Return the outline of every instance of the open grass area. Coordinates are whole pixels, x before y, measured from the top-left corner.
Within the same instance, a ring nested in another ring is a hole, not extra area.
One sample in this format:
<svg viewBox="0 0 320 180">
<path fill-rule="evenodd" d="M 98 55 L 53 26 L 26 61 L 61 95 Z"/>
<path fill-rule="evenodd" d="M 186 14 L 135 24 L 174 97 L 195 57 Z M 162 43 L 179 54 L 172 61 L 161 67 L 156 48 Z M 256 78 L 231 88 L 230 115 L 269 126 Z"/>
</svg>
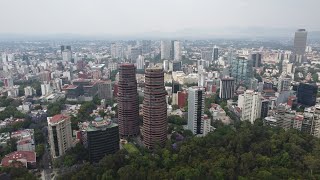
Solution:
<svg viewBox="0 0 320 180">
<path fill-rule="evenodd" d="M 128 143 L 122 146 L 131 154 L 134 153 L 138 153 L 139 151 L 135 145 L 131 143 Z"/>
</svg>

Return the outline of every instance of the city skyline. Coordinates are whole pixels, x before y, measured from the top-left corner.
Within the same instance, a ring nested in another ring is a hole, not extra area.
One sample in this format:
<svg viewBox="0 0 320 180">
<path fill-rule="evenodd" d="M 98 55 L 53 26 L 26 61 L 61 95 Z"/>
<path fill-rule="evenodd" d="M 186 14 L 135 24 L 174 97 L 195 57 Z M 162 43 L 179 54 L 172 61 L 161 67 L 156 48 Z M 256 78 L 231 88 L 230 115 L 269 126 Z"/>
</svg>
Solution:
<svg viewBox="0 0 320 180">
<path fill-rule="evenodd" d="M 119 1 L 73 1 L 62 1 L 46 2 L 35 0 L 24 2 L 14 0 L 12 1 L 5 1 L 0 3 L 3 8 L 0 14 L 0 20 L 8 23 L 1 28 L 0 33 L 39 34 L 71 33 L 87 35 L 101 34 L 130 35 L 149 32 L 153 32 L 172 33 L 190 31 L 201 29 L 205 31 L 217 30 L 224 29 L 256 27 L 269 28 L 293 28 L 291 29 L 305 28 L 310 31 L 315 31 L 320 30 L 320 25 L 316 23 L 317 19 L 317 8 L 320 4 L 317 0 L 311 0 L 306 2 L 296 0 L 292 1 L 286 0 L 274 3 L 269 1 L 262 1 L 244 0 L 238 1 L 230 0 L 221 2 L 221 1 L 204 0 L 200 2 L 194 0 L 180 1 L 182 0 L 170 1 L 148 1 L 144 0 L 132 1 L 123 0 Z"/>
</svg>

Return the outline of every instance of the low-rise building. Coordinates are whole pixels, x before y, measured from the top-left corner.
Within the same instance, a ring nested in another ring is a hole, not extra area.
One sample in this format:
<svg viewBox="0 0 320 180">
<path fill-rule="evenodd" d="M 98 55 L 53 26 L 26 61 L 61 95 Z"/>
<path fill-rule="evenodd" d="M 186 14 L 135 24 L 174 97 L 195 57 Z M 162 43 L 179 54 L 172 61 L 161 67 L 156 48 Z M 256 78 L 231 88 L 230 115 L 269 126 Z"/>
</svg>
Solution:
<svg viewBox="0 0 320 180">
<path fill-rule="evenodd" d="M 1 166 L 4 167 L 25 167 L 29 169 L 37 167 L 36 166 L 36 153 L 32 151 L 16 151 L 5 155 L 1 162 Z"/>
</svg>

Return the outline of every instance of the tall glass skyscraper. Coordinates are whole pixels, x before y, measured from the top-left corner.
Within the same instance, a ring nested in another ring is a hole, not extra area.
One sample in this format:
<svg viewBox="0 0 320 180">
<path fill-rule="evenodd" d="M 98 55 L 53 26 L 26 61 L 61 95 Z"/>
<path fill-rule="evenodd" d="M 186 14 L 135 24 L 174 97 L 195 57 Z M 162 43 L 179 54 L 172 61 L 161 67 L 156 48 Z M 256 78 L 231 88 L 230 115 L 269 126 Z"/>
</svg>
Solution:
<svg viewBox="0 0 320 180">
<path fill-rule="evenodd" d="M 253 76 L 253 69 L 252 60 L 249 60 L 243 57 L 232 58 L 231 71 L 231 78 L 232 76 L 235 80 L 235 84 L 237 85 L 241 84 L 245 85 L 249 85 L 250 83 L 250 81 Z"/>
<path fill-rule="evenodd" d="M 298 87 L 297 93 L 298 103 L 307 106 L 314 106 L 316 103 L 316 101 L 318 89 L 317 85 L 313 84 L 310 84 L 300 83 Z"/>
<path fill-rule="evenodd" d="M 299 29 L 295 32 L 294 43 L 294 51 L 293 53 L 294 61 L 298 63 L 302 63 L 304 60 L 305 56 L 305 52 L 307 41 L 307 31 L 304 29 Z"/>
</svg>

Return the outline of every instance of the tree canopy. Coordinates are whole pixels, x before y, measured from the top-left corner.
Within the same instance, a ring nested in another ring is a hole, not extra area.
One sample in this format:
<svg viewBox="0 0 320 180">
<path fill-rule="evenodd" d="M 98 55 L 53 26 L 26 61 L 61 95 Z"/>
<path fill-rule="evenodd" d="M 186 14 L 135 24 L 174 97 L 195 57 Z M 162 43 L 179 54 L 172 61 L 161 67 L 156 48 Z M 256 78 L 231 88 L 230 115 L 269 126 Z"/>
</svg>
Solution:
<svg viewBox="0 0 320 180">
<path fill-rule="evenodd" d="M 263 126 L 259 122 L 253 125 L 247 122 L 242 122 L 237 129 L 230 126 L 224 126 L 218 129 L 204 137 L 193 137 L 181 142 L 176 142 L 174 147 L 169 139 L 165 148 L 156 148 L 151 152 L 142 148 L 139 153 L 130 154 L 124 150 L 120 150 L 115 154 L 107 156 L 96 165 L 85 164 L 81 169 L 63 174 L 57 179 L 320 179 L 320 140 L 310 135 L 304 134 L 295 130 L 284 131 L 283 129 Z"/>
</svg>

